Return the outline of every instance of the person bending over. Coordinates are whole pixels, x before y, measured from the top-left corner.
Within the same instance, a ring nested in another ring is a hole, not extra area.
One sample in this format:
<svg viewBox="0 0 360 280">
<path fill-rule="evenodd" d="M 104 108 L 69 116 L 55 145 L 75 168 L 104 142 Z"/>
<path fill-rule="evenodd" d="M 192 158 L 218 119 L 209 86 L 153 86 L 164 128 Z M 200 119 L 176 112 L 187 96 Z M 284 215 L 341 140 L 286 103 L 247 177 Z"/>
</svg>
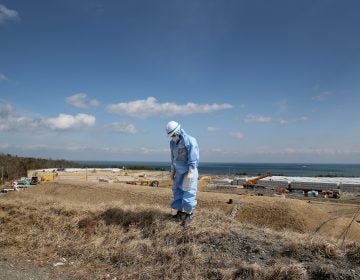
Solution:
<svg viewBox="0 0 360 280">
<path fill-rule="evenodd" d="M 196 196 L 197 192 L 198 176 L 199 153 L 199 149 L 197 141 L 195 138 L 189 135 L 182 129 L 180 124 L 175 121 L 170 121 L 166 126 L 166 132 L 169 137 L 171 137 L 170 143 L 171 157 L 171 177 L 173 181 L 172 191 L 173 193 L 173 200 L 170 207 L 178 211 L 173 217 L 174 219 L 182 222 L 182 225 L 187 225 L 192 221 L 193 215 L 193 211 L 197 203 Z"/>
</svg>

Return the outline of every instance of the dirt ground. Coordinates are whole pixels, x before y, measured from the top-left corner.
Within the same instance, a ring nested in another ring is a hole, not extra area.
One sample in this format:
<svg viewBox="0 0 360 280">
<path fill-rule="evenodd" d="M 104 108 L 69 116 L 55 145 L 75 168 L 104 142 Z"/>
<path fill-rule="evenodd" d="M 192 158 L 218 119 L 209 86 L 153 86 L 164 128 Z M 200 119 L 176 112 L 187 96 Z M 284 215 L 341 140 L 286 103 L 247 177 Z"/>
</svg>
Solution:
<svg viewBox="0 0 360 280">
<path fill-rule="evenodd" d="M 69 280 L 70 278 L 63 275 L 56 270 L 56 268 L 52 269 L 48 267 L 41 267 L 37 264 L 30 262 L 32 261 L 14 260 L 15 259 L 2 258 L 0 261 L 0 279 L 3 280 Z"/>
</svg>

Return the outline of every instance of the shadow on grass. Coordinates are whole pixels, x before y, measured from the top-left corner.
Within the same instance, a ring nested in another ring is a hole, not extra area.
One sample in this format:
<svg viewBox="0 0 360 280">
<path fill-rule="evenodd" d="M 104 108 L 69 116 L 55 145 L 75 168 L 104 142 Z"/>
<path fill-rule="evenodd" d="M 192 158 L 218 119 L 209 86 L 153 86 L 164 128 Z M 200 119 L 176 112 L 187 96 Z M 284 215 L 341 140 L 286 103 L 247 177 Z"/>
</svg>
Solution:
<svg viewBox="0 0 360 280">
<path fill-rule="evenodd" d="M 106 225 L 112 225 L 110 224 L 119 225 L 127 229 L 131 225 L 135 225 L 141 227 L 146 227 L 152 224 L 157 220 L 168 220 L 171 216 L 158 210 L 152 210 L 132 211 L 128 211 L 118 208 L 111 208 L 106 210 L 102 215 L 101 213 L 101 218 L 105 221 Z"/>
<path fill-rule="evenodd" d="M 118 225 L 127 230 L 130 226 L 135 226 L 141 228 L 146 228 L 155 223 L 155 221 L 165 221 L 170 220 L 171 216 L 170 214 L 164 213 L 158 210 L 149 210 L 129 211 L 118 208 L 110 208 L 98 215 L 92 214 L 80 220 L 78 224 L 79 229 L 83 229 L 86 233 L 94 232 L 97 225 L 101 220 L 105 222 L 106 225 Z"/>
</svg>

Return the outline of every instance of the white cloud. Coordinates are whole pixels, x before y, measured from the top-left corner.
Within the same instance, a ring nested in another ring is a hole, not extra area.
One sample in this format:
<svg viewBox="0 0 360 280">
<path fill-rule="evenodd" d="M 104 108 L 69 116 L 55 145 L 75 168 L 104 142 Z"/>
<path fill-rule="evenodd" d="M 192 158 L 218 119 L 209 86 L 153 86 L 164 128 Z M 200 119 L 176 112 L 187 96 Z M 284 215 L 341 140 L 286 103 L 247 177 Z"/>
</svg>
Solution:
<svg viewBox="0 0 360 280">
<path fill-rule="evenodd" d="M 6 149 L 10 147 L 10 145 L 6 143 L 0 143 L 0 149 Z M 1 128 L 0 130 L 1 132 Z"/>
<path fill-rule="evenodd" d="M 0 3 L 0 24 L 1 24 L 8 20 L 19 20 L 20 18 L 17 11 L 9 9 L 4 5 L 1 5 Z"/>
<path fill-rule="evenodd" d="M 64 130 L 83 127 L 89 127 L 94 125 L 96 120 L 94 116 L 86 114 L 78 114 L 75 116 L 64 114 L 59 114 L 59 116 L 55 118 L 49 118 L 44 120 L 44 122 L 50 129 L 57 130 Z"/>
<path fill-rule="evenodd" d="M 51 148 L 49 145 L 45 144 L 33 144 L 25 146 L 26 150 L 39 150 Z"/>
<path fill-rule="evenodd" d="M 210 132 L 215 132 L 220 130 L 220 128 L 216 127 L 211 127 L 211 126 L 206 129 Z"/>
<path fill-rule="evenodd" d="M 165 153 L 169 153 L 169 149 L 167 148 L 150 148 L 142 147 L 141 150 L 143 154 L 150 154 Z"/>
<path fill-rule="evenodd" d="M 281 119 L 279 120 L 280 124 L 296 123 L 300 122 L 304 122 L 308 120 L 308 117 L 304 116 L 303 116 L 299 118 L 289 119 Z"/>
<path fill-rule="evenodd" d="M 213 153 L 224 153 L 224 150 L 222 149 L 217 148 L 214 148 L 210 149 L 210 152 Z"/>
<path fill-rule="evenodd" d="M 95 99 L 88 101 L 87 94 L 85 93 L 77 93 L 73 95 L 65 98 L 66 103 L 70 105 L 71 106 L 78 108 L 86 108 L 90 106 L 94 106 L 95 107 L 99 105 L 101 103 L 97 100 Z"/>
<path fill-rule="evenodd" d="M 249 123 L 260 122 L 262 123 L 267 122 L 271 122 L 272 120 L 272 118 L 268 116 L 257 115 L 249 114 L 245 117 L 245 123 Z"/>
<path fill-rule="evenodd" d="M 0 73 L 0 82 L 4 81 L 8 81 L 8 79 L 4 74 Z"/>
<path fill-rule="evenodd" d="M 135 125 L 124 122 L 114 122 L 107 126 L 107 128 L 108 130 L 113 132 L 129 134 L 134 134 L 138 132 L 137 127 L 136 129 Z"/>
<path fill-rule="evenodd" d="M 256 152 L 257 154 L 262 155 L 299 155 L 297 156 L 303 155 L 307 155 L 328 156 L 341 156 L 354 155 L 358 155 L 360 154 L 360 150 L 358 149 L 347 149 L 325 148 L 295 148 L 287 147 L 287 148 L 276 150 L 272 148 L 259 148 Z"/>
<path fill-rule="evenodd" d="M 236 138 L 234 139 L 240 140 L 244 138 L 244 135 L 240 132 L 232 132 L 234 133 L 230 133 L 231 137 Z"/>
<path fill-rule="evenodd" d="M 86 150 L 91 149 L 91 148 L 85 145 L 69 145 L 71 146 L 59 147 L 59 149 L 64 149 L 70 151 L 82 151 Z"/>
<path fill-rule="evenodd" d="M 247 123 L 262 123 L 277 122 L 281 124 L 285 124 L 294 123 L 303 122 L 308 120 L 308 117 L 304 116 L 297 118 L 287 118 L 289 119 L 281 118 L 274 118 L 270 116 L 266 116 L 249 114 L 245 117 L 244 122 Z"/>
<path fill-rule="evenodd" d="M 78 93 L 73 95 L 65 98 L 66 102 L 71 106 L 78 108 L 85 108 L 88 106 L 85 103 L 85 102 L 87 95 L 84 93 Z"/>
<path fill-rule="evenodd" d="M 8 131 L 12 130 L 16 130 L 19 128 L 21 128 L 25 120 L 20 115 L 16 113 L 13 107 L 9 104 L 5 104 L 0 106 L 0 132 Z"/>
<path fill-rule="evenodd" d="M 9 104 L 5 104 L 0 107 L 0 119 L 4 119 L 8 118 L 14 114 L 14 110 L 12 106 Z"/>
<path fill-rule="evenodd" d="M 100 105 L 100 102 L 98 100 L 94 99 L 92 99 L 89 103 L 91 106 L 96 107 Z"/>
<path fill-rule="evenodd" d="M 233 108 L 233 106 L 229 104 L 202 104 L 188 103 L 184 105 L 179 105 L 175 103 L 170 102 L 164 103 L 160 103 L 153 97 L 149 97 L 146 99 L 133 101 L 126 103 L 110 104 L 107 108 L 108 112 L 123 115 L 128 115 L 128 116 L 144 118 L 156 115 L 164 115 L 168 116 L 179 115 L 188 115 L 198 113 L 210 113 L 216 111 Z"/>
<path fill-rule="evenodd" d="M 324 101 L 330 97 L 332 94 L 333 96 L 333 93 L 328 91 L 324 91 L 317 95 L 312 97 L 313 100 L 320 101 L 318 102 Z"/>
<path fill-rule="evenodd" d="M 95 124 L 96 119 L 94 116 L 85 114 L 78 114 L 74 116 L 72 115 L 61 114 L 57 117 L 51 118 L 47 118 L 43 117 L 39 118 L 27 117 L 22 115 L 15 111 L 13 107 L 9 104 L 5 104 L 0 107 L 0 132 L 13 131 L 30 131 L 36 129 L 40 131 L 46 129 L 57 130 L 80 129 L 92 126 Z"/>
</svg>

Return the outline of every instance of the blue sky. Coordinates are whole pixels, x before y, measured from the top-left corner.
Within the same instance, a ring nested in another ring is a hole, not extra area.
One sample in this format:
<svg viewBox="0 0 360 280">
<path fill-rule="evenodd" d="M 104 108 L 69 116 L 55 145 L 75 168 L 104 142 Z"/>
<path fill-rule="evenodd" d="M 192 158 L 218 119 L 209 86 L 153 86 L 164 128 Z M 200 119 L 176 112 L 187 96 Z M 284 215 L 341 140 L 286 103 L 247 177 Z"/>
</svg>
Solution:
<svg viewBox="0 0 360 280">
<path fill-rule="evenodd" d="M 169 140 L 164 132 L 167 121 L 175 120 L 199 141 L 201 161 L 233 162 L 360 163 L 360 32 L 360 2 L 355 0 L 291 1 L 262 1 L 256 0 L 220 1 L 208 0 L 196 1 L 110 1 L 89 0 L 35 1 L 0 0 L 0 152 L 28 156 L 74 160 L 169 161 Z"/>
</svg>

